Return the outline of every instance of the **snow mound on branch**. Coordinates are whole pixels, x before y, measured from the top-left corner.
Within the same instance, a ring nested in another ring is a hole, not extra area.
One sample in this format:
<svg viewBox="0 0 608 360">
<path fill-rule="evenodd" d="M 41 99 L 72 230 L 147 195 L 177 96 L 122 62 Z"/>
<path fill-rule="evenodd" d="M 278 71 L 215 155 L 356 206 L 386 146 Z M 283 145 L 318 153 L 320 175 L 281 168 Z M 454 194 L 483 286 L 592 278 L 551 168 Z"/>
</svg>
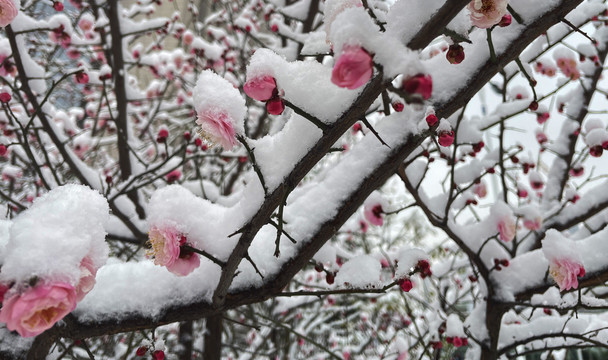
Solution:
<svg viewBox="0 0 608 360">
<path fill-rule="evenodd" d="M 550 229 L 546 232 L 545 237 L 542 241 L 542 250 L 546 259 L 550 262 L 567 257 L 567 258 L 580 263 L 582 260 L 579 251 L 579 246 L 573 241 L 567 238 L 557 231 L 553 229 Z"/>
<path fill-rule="evenodd" d="M 137 314 L 150 318 L 156 318 L 164 313 L 170 307 L 198 301 L 210 301 L 213 291 L 217 285 L 221 271 L 219 267 L 209 261 L 202 261 L 200 266 L 187 276 L 181 277 L 175 275 L 163 267 L 157 266 L 151 261 L 130 262 L 124 263 L 114 259 L 98 271 L 96 279 L 97 284 L 76 308 L 75 313 L 80 319 L 87 321 L 106 321 L 110 318 L 119 319 L 127 314 Z"/>
<path fill-rule="evenodd" d="M 252 56 L 247 67 L 247 79 L 270 75 L 275 78 L 279 92 L 284 99 L 294 104 L 309 114 L 328 124 L 335 122 L 348 108 L 356 99 L 359 92 L 338 87 L 331 82 L 331 75 L 332 69 L 316 62 L 304 61 L 289 62 L 283 57 L 267 49 L 258 49 Z M 291 142 L 296 137 L 298 145 L 309 138 L 301 139 L 297 134 L 291 134 L 289 140 L 289 148 L 295 148 Z M 315 126 L 310 125 L 316 130 L 319 130 Z"/>
<path fill-rule="evenodd" d="M 395 274 L 395 278 L 402 278 L 409 275 L 410 271 L 415 267 L 420 260 L 429 260 L 429 256 L 423 250 L 419 249 L 402 249 L 399 253 L 396 259 L 397 263 L 397 268 Z"/>
<path fill-rule="evenodd" d="M 338 273 L 335 279 L 337 285 L 340 286 L 355 288 L 377 288 L 380 284 L 380 279 L 381 265 L 377 258 L 367 255 L 362 255 L 351 259 L 344 264 Z"/>
<path fill-rule="evenodd" d="M 237 134 L 243 134 L 244 130 L 244 119 L 247 113 L 247 108 L 245 104 L 245 100 L 239 91 L 227 80 L 216 74 L 210 70 L 204 70 L 199 77 L 193 92 L 194 106 L 197 113 L 207 110 L 220 110 L 226 112 L 234 122 L 233 124 Z"/>
<path fill-rule="evenodd" d="M 0 276 L 0 281 L 7 283 L 13 282 L 20 283 L 27 282 L 33 278 L 48 279 L 77 283 L 81 277 L 80 263 L 85 256 L 89 256 L 96 268 L 104 264 L 108 255 L 108 248 L 105 242 L 105 226 L 109 219 L 109 207 L 105 198 L 96 191 L 81 185 L 66 185 L 54 189 L 36 200 L 31 207 L 15 218 L 12 224 Z"/>
</svg>

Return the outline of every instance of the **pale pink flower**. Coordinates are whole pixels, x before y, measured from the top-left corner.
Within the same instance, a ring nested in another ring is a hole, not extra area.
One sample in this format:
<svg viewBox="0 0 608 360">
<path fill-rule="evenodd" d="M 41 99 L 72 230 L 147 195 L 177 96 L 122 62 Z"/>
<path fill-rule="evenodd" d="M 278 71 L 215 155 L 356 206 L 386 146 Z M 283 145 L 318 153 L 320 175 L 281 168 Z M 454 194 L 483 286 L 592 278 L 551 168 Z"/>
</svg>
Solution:
<svg viewBox="0 0 608 360">
<path fill-rule="evenodd" d="M 372 56 L 364 49 L 355 45 L 346 45 L 343 48 L 339 58 L 333 68 L 331 80 L 336 86 L 352 89 L 356 89 L 360 87 L 370 80 L 373 72 Z"/>
<path fill-rule="evenodd" d="M 184 276 L 190 273 L 200 265 L 200 260 L 197 254 L 182 249 L 182 245 L 186 245 L 187 238 L 176 229 L 169 226 L 160 228 L 153 225 L 149 233 L 149 241 L 152 247 L 148 252 L 147 256 L 153 256 L 155 264 L 167 267 L 169 271 L 177 275 Z"/>
<path fill-rule="evenodd" d="M 226 150 L 231 150 L 237 143 L 236 136 L 236 132 L 234 128 L 233 121 L 226 112 L 221 110 L 207 109 L 198 113 L 198 118 L 196 122 L 201 128 L 200 135 L 210 143 L 213 144 L 218 144 Z"/>
<path fill-rule="evenodd" d="M 35 336 L 50 328 L 69 313 L 76 307 L 77 300 L 76 291 L 73 286 L 67 283 L 59 282 L 57 283 L 40 285 L 30 288 L 23 293 L 14 295 L 4 302 L 0 314 L 0 322 L 4 322 L 9 330 L 16 331 L 23 337 L 30 337 Z"/>
<path fill-rule="evenodd" d="M 261 101 L 266 101 L 270 99 L 278 93 L 277 89 L 276 80 L 272 76 L 266 75 L 264 76 L 256 77 L 247 81 L 243 88 L 244 92 L 250 97 L 256 100 Z"/>
<path fill-rule="evenodd" d="M 0 27 L 5 27 L 11 23 L 18 14 L 18 10 L 13 0 L 0 0 Z"/>
<path fill-rule="evenodd" d="M 485 29 L 493 26 L 499 23 L 507 11 L 508 0 L 472 0 L 467 6 L 467 8 L 470 12 L 470 18 L 474 26 Z"/>
<path fill-rule="evenodd" d="M 561 57 L 557 59 L 557 65 L 564 75 L 571 78 L 572 80 L 576 80 L 580 78 L 580 72 L 578 68 L 576 59 L 569 57 Z"/>
<path fill-rule="evenodd" d="M 539 230 L 541 228 L 542 222 L 542 217 L 538 216 L 532 219 L 524 219 L 523 224 L 526 229 L 533 231 Z"/>
<path fill-rule="evenodd" d="M 194 36 L 192 32 L 188 30 L 184 32 L 183 36 L 182 34 L 182 39 L 185 45 L 191 45 L 194 39 Z"/>
<path fill-rule="evenodd" d="M 480 183 L 473 186 L 473 192 L 480 198 L 484 198 L 487 194 L 487 189 L 486 185 L 484 181 L 481 181 Z"/>
<path fill-rule="evenodd" d="M 97 269 L 94 264 L 90 257 L 86 256 L 81 262 L 80 267 L 80 279 L 76 287 L 76 301 L 78 302 L 82 300 L 86 294 L 92 290 L 96 282 L 96 277 Z"/>
<path fill-rule="evenodd" d="M 554 280 L 560 288 L 560 291 L 578 288 L 578 282 L 577 277 L 582 277 L 586 274 L 583 265 L 571 259 L 565 258 L 555 259 L 549 264 L 549 271 Z"/>
<path fill-rule="evenodd" d="M 498 225 L 499 237 L 501 241 L 509 242 L 514 239 L 516 231 L 516 226 L 514 221 L 512 217 L 507 215 L 503 217 L 499 220 Z"/>
<path fill-rule="evenodd" d="M 94 23 L 93 19 L 87 16 L 83 16 L 79 21 L 78 24 L 79 28 L 86 32 L 87 31 L 91 30 L 93 27 Z"/>
</svg>

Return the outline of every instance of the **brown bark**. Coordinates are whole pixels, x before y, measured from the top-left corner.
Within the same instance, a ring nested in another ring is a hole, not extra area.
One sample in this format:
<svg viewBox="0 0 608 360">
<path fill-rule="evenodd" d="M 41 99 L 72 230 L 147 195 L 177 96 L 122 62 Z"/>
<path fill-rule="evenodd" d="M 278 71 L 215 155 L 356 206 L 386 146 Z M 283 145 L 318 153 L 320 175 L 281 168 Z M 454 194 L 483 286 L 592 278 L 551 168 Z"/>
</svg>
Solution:
<svg viewBox="0 0 608 360">
<path fill-rule="evenodd" d="M 203 358 L 206 360 L 220 360 L 222 351 L 222 332 L 223 328 L 222 323 L 222 317 L 221 313 L 219 314 L 213 315 L 206 318 L 206 333 L 204 339 L 204 343 Z"/>
</svg>

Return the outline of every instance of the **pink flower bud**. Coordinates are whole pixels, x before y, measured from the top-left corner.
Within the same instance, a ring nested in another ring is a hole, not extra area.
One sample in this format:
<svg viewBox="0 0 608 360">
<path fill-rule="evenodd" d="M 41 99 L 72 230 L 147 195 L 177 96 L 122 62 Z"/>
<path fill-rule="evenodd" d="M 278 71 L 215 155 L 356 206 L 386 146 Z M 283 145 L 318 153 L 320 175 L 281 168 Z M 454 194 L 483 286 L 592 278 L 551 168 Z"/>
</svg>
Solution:
<svg viewBox="0 0 608 360">
<path fill-rule="evenodd" d="M 541 113 L 537 114 L 537 122 L 540 124 L 542 124 L 548 120 L 550 116 L 549 112 L 543 112 L 545 113 Z"/>
<path fill-rule="evenodd" d="M 148 348 L 145 346 L 140 346 L 136 351 L 136 355 L 141 357 L 146 355 Z"/>
<path fill-rule="evenodd" d="M 168 137 L 169 133 L 167 129 L 165 128 L 161 128 L 159 131 L 156 139 L 158 143 L 164 143 Z"/>
<path fill-rule="evenodd" d="M 168 183 L 173 183 L 181 178 L 182 173 L 181 172 L 179 169 L 176 169 L 170 172 L 166 175 L 166 179 Z"/>
<path fill-rule="evenodd" d="M 438 141 L 440 146 L 447 147 L 452 145 L 454 141 L 454 133 L 452 130 L 448 131 L 444 130 L 439 133 L 439 136 Z"/>
<path fill-rule="evenodd" d="M 256 77 L 247 81 L 243 88 L 244 92 L 250 97 L 256 100 L 261 101 L 265 101 L 269 100 L 278 93 L 276 81 L 272 76 L 266 75 L 267 76 Z"/>
<path fill-rule="evenodd" d="M 404 80 L 402 86 L 403 90 L 410 94 L 419 94 L 425 100 L 430 99 L 432 92 L 432 79 L 430 75 L 418 74 L 413 77 Z"/>
<path fill-rule="evenodd" d="M 438 119 L 436 115 L 434 114 L 430 114 L 426 116 L 426 121 L 429 127 L 433 127 L 434 126 L 438 123 Z"/>
<path fill-rule="evenodd" d="M 601 157 L 603 153 L 603 149 L 602 145 L 598 145 L 590 147 L 589 152 L 592 157 Z"/>
<path fill-rule="evenodd" d="M 512 22 L 512 16 L 508 13 L 503 16 L 498 24 L 498 26 L 502 27 L 506 27 L 510 25 Z"/>
<path fill-rule="evenodd" d="M 81 71 L 77 73 L 76 72 L 75 78 L 76 76 L 76 82 L 79 84 L 87 84 L 89 81 L 89 76 L 85 72 Z"/>
<path fill-rule="evenodd" d="M 398 281 L 398 283 L 402 291 L 407 292 L 409 292 L 413 287 L 413 285 L 410 279 L 408 278 L 403 278 Z"/>
<path fill-rule="evenodd" d="M 7 92 L 3 92 L 1 93 L 0 94 L 0 102 L 5 103 L 6 103 L 10 102 L 12 98 L 10 94 Z"/>
<path fill-rule="evenodd" d="M 351 89 L 357 89 L 369 81 L 373 73 L 373 65 L 372 58 L 368 52 L 359 46 L 349 45 L 344 46 L 340 55 L 333 69 L 331 79 L 332 83 L 340 87 Z"/>
</svg>

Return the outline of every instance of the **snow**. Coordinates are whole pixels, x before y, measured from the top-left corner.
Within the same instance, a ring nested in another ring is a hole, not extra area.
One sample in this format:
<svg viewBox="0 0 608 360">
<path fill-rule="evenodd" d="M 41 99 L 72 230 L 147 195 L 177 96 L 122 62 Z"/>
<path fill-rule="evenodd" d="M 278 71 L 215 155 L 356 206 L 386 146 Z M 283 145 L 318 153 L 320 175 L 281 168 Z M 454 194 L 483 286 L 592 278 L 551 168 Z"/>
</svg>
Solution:
<svg viewBox="0 0 608 360">
<path fill-rule="evenodd" d="M 356 98 L 361 89 L 357 90 L 350 90 L 338 87 L 331 82 L 331 69 L 321 64 L 311 61 L 299 61 L 289 62 L 283 57 L 267 49 L 258 49 L 251 58 L 247 70 L 247 79 L 251 79 L 259 76 L 270 75 L 275 78 L 279 92 L 284 94 L 284 98 L 318 119 L 327 124 L 335 122 Z"/>
<path fill-rule="evenodd" d="M 345 262 L 337 274 L 334 282 L 339 286 L 358 289 L 369 288 L 378 288 L 380 285 L 380 278 L 381 264 L 377 259 L 369 255 L 360 255 Z"/>
<path fill-rule="evenodd" d="M 232 124 L 237 135 L 244 133 L 244 121 L 247 111 L 245 104 L 245 100 L 238 90 L 228 81 L 210 70 L 205 70 L 200 74 L 193 92 L 193 102 L 197 113 L 208 110 L 215 111 L 221 111 L 227 113 L 232 120 Z"/>
<path fill-rule="evenodd" d="M 430 261 L 429 256 L 423 250 L 419 249 L 401 249 L 396 258 L 397 268 L 395 272 L 395 278 L 400 278 L 407 277 L 420 260 L 425 260 Z"/>
<path fill-rule="evenodd" d="M 219 279 L 220 270 L 214 263 L 201 261 L 201 266 L 185 277 L 179 277 L 171 273 L 164 267 L 155 266 L 152 261 L 130 262 L 124 263 L 114 259 L 98 271 L 96 278 L 96 285 L 90 293 L 79 303 L 74 313 L 82 322 L 107 321 L 112 318 L 118 319 L 127 314 L 135 314 L 152 319 L 162 316 L 167 308 L 176 305 L 198 301 L 210 301 L 212 293 Z"/>
<path fill-rule="evenodd" d="M 64 281 L 75 285 L 80 279 L 80 263 L 85 256 L 89 256 L 96 268 L 104 264 L 108 255 L 108 248 L 105 242 L 106 233 L 104 229 L 109 217 L 109 210 L 107 202 L 99 193 L 85 186 L 79 185 L 66 185 L 55 189 L 35 200 L 32 206 L 14 219 L 10 228 L 10 238 L 7 244 L 0 276 L 0 281 L 4 283 L 16 282 L 19 287 L 35 277 L 48 282 Z"/>
</svg>

